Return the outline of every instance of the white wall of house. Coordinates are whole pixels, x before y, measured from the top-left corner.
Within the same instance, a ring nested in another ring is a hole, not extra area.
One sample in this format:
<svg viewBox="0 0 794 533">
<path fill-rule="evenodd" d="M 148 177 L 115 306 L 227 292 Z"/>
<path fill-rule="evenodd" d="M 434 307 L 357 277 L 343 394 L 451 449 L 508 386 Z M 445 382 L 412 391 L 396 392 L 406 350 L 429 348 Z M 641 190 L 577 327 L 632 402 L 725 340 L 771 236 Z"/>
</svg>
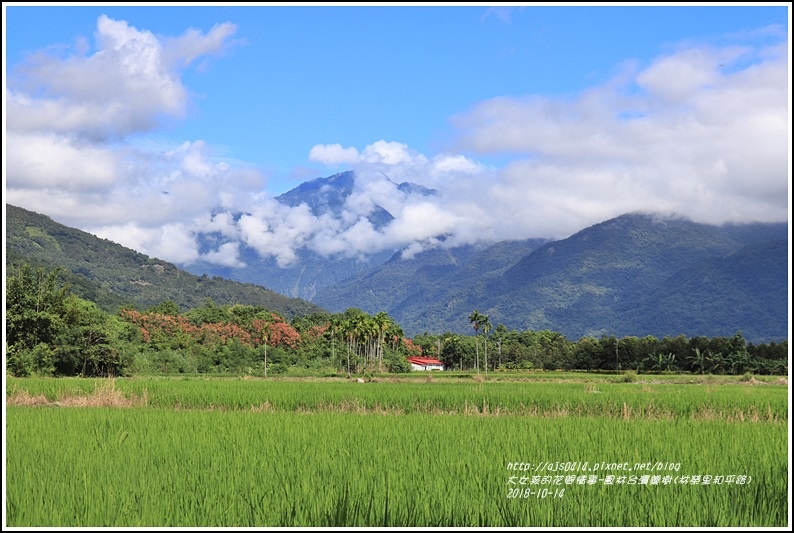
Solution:
<svg viewBox="0 0 794 533">
<path fill-rule="evenodd" d="M 443 372 L 443 365 L 430 364 L 424 365 L 420 365 L 413 363 L 411 363 L 411 369 L 414 370 L 424 371 L 427 370 L 442 370 Z"/>
</svg>

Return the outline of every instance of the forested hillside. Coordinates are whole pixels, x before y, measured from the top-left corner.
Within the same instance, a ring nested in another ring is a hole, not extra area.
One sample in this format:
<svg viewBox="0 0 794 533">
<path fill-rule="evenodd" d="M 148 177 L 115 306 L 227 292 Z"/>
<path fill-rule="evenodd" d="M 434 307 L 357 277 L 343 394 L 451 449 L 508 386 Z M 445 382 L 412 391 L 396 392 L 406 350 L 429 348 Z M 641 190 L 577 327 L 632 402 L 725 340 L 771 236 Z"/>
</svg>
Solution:
<svg viewBox="0 0 794 533">
<path fill-rule="evenodd" d="M 24 264 L 47 269 L 58 267 L 64 268 L 63 279 L 72 285 L 72 292 L 76 295 L 92 301 L 109 312 L 114 312 L 124 305 L 131 305 L 142 309 L 155 306 L 166 300 L 172 301 L 183 311 L 202 306 L 209 299 L 218 304 L 244 304 L 261 306 L 290 317 L 321 311 L 320 306 L 301 300 L 284 296 L 261 286 L 236 282 L 213 276 L 191 274 L 170 263 L 150 257 L 88 233 L 56 223 L 48 217 L 7 204 L 6 231 L 6 265 L 10 272 Z"/>
<path fill-rule="evenodd" d="M 464 318 L 473 308 L 489 315 L 492 322 L 509 328 L 558 331 L 575 340 L 586 335 L 729 336 L 739 330 L 755 342 L 779 341 L 788 338 L 787 270 L 788 250 L 786 224 L 705 225 L 678 218 L 657 217 L 649 214 L 629 214 L 592 226 L 560 241 L 509 241 L 486 247 L 427 251 L 407 261 L 396 257 L 377 268 L 319 292 L 314 301 L 333 312 L 350 305 L 372 312 L 384 309 L 398 320 L 410 335 L 438 331 L 468 332 L 470 326 Z"/>
</svg>

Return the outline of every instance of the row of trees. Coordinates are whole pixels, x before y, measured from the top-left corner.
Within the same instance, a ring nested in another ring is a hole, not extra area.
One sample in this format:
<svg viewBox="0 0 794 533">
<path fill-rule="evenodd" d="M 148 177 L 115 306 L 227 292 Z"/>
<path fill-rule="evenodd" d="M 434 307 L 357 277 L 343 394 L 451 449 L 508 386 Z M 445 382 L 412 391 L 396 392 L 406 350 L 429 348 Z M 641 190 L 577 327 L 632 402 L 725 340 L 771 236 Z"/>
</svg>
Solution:
<svg viewBox="0 0 794 533">
<path fill-rule="evenodd" d="M 411 368 L 405 357 L 424 354 L 441 359 L 449 369 L 488 371 L 537 369 L 670 371 L 674 372 L 787 374 L 788 363 L 787 342 L 757 345 L 745 341 L 740 332 L 730 338 L 638 337 L 586 337 L 574 342 L 553 331 L 509 331 L 502 323 L 493 328 L 487 315 L 474 311 L 467 317 L 476 334 L 464 335 L 449 332 L 438 335 L 424 334 L 408 340 L 400 326 L 386 313 L 369 314 L 355 308 L 339 314 L 315 313 L 290 320 L 263 307 L 244 305 L 218 306 L 211 301 L 184 313 L 170 300 L 144 311 L 126 308 L 115 314 L 105 313 L 92 303 L 74 296 L 58 281 L 59 271 L 34 270 L 25 264 L 8 277 L 6 302 L 7 370 L 16 375 L 33 374 L 99 376 L 135 373 L 203 372 L 226 372 L 265 375 L 301 368 L 313 373 L 407 372 Z"/>
<path fill-rule="evenodd" d="M 60 284 L 58 278 L 60 272 L 57 268 L 47 272 L 43 269 L 33 270 L 29 265 L 23 265 L 11 276 L 6 279 L 6 369 L 14 375 L 27 375 L 33 373 L 48 375 L 105 375 L 122 373 L 129 363 L 125 357 L 126 353 L 121 347 L 127 345 L 136 335 L 134 328 L 120 317 L 109 314 L 97 308 L 94 304 L 70 294 L 68 287 Z"/>
<path fill-rule="evenodd" d="M 104 312 L 91 303 L 69 293 L 69 289 L 58 282 L 59 270 L 46 271 L 23 265 L 8 277 L 6 307 L 7 344 L 7 370 L 15 375 L 78 375 L 89 376 L 120 375 L 138 372 L 157 373 L 182 372 L 229 372 L 265 375 L 284 372 L 291 367 L 302 367 L 312 371 L 356 373 L 411 370 L 405 357 L 422 353 L 386 313 L 371 315 L 352 308 L 341 314 L 315 313 L 288 321 L 284 317 L 261 306 L 240 305 L 218 306 L 208 299 L 204 306 L 181 313 L 175 302 L 167 301 L 142 311 L 127 307 L 114 314 Z"/>
<path fill-rule="evenodd" d="M 426 354 L 438 357 L 448 368 L 481 370 L 479 355 L 481 349 L 485 360 L 484 371 L 541 369 L 548 370 L 562 370 L 664 372 L 688 372 L 700 374 L 742 374 L 746 373 L 787 375 L 788 371 L 788 341 L 756 345 L 746 340 L 740 331 L 730 337 L 703 337 L 667 336 L 661 339 L 653 336 L 618 338 L 614 336 L 584 337 L 576 341 L 567 340 L 561 333 L 548 330 L 534 331 L 521 331 L 509 330 L 502 324 L 497 325 L 490 336 L 491 327 L 488 316 L 473 310 L 468 319 L 475 332 L 475 336 L 463 335 L 449 332 L 439 335 L 426 333 L 413 339 Z M 488 358 L 489 344 L 491 348 L 490 362 Z"/>
</svg>

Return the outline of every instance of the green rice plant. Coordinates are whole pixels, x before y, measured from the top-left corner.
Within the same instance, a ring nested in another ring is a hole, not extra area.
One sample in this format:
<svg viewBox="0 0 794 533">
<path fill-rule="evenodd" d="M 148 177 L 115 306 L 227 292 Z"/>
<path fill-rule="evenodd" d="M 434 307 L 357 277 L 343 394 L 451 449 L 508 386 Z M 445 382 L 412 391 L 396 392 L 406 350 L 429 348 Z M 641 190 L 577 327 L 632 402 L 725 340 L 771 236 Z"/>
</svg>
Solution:
<svg viewBox="0 0 794 533">
<path fill-rule="evenodd" d="M 785 386 L 619 383 L 601 382 L 596 384 L 537 382 L 442 382 L 435 379 L 431 382 L 370 382 L 362 384 L 342 380 L 204 379 L 115 379 L 112 387 L 133 400 L 146 400 L 146 405 L 163 408 L 246 410 L 265 404 L 278 411 L 380 411 L 400 413 L 426 413 L 507 415 L 512 414 L 551 417 L 563 416 L 659 419 L 677 419 L 683 418 L 786 422 L 788 415 L 788 394 Z M 73 395 L 90 395 L 106 387 L 106 380 L 67 379 L 26 379 L 8 379 L 7 399 L 23 389 L 31 396 L 44 395 L 51 403 Z"/>
<path fill-rule="evenodd" d="M 672 421 L 606 417 L 451 416 L 418 412 L 399 415 L 330 411 L 180 410 L 150 407 L 80 409 L 75 408 L 7 406 L 7 522 L 14 527 L 660 527 L 785 527 L 787 519 L 787 425 L 684 418 Z M 687 483 L 617 482 L 617 475 L 654 475 L 687 476 Z M 691 483 L 691 477 L 747 476 L 744 483 Z M 544 497 L 515 495 L 515 488 L 547 489 Z M 579 476 L 602 478 L 594 483 L 578 483 Z M 548 478 L 546 483 L 531 485 L 533 477 Z M 532 471 L 518 470 L 520 464 L 532 464 Z M 606 475 L 615 475 L 614 483 L 605 483 Z"/>
</svg>

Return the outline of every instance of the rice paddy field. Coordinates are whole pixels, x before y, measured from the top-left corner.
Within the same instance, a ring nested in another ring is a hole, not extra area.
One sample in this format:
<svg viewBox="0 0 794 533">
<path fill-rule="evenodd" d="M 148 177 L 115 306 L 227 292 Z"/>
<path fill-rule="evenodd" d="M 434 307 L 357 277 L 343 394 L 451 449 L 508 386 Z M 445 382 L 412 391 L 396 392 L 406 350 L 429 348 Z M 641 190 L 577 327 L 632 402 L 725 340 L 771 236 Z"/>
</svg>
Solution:
<svg viewBox="0 0 794 533">
<path fill-rule="evenodd" d="M 577 376 L 559 379 L 373 379 L 364 383 L 343 379 L 30 379 L 6 378 L 6 525 L 14 527 L 555 527 L 785 527 L 789 525 L 788 386 L 783 380 L 698 382 L 643 379 L 621 384 L 614 376 L 588 380 Z"/>
</svg>

